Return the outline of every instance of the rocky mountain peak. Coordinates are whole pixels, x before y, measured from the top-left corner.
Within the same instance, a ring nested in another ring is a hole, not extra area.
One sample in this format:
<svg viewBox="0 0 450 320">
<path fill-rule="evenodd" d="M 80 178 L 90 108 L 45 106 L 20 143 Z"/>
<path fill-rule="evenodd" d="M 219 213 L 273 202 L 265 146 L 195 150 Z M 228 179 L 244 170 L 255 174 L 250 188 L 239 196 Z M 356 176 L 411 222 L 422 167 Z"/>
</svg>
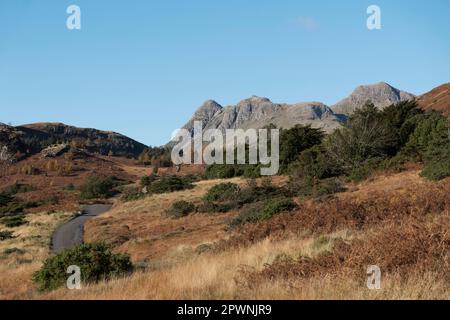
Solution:
<svg viewBox="0 0 450 320">
<path fill-rule="evenodd" d="M 358 108 L 364 105 L 367 101 L 371 101 L 377 108 L 382 109 L 392 104 L 402 101 L 411 100 L 415 98 L 415 96 L 407 92 L 397 89 L 385 82 L 381 82 L 371 85 L 365 85 L 359 86 L 353 91 L 351 95 L 331 107 L 335 113 L 348 115 L 354 112 Z"/>
</svg>

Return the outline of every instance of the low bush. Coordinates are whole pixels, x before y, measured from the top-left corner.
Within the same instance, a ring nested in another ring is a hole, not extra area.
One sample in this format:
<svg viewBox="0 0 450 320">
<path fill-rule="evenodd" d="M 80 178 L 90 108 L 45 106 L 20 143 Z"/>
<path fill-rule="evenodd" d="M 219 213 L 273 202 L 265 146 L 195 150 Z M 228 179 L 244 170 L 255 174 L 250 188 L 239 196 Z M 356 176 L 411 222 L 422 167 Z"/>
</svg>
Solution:
<svg viewBox="0 0 450 320">
<path fill-rule="evenodd" d="M 431 161 L 427 163 L 426 164 L 421 174 L 421 176 L 428 178 L 429 180 L 438 181 L 450 176 L 450 159 L 449 157 L 449 161 Z"/>
<path fill-rule="evenodd" d="M 70 192 L 75 191 L 75 186 L 71 183 L 65 186 L 64 187 L 63 189 L 66 191 Z"/>
<path fill-rule="evenodd" d="M 236 197 L 240 190 L 239 186 L 237 184 L 231 183 L 222 183 L 214 186 L 210 189 L 208 191 L 206 195 L 204 196 L 204 200 L 209 202 L 216 201 L 220 201 L 231 200 Z"/>
<path fill-rule="evenodd" d="M 345 191 L 344 183 L 338 178 L 329 178 L 320 180 L 306 177 L 306 178 L 293 179 L 292 176 L 289 183 L 289 187 L 293 194 L 299 196 L 316 198 L 340 192 Z"/>
<path fill-rule="evenodd" d="M 275 215 L 284 212 L 294 210 L 297 206 L 291 198 L 280 196 L 271 199 L 250 204 L 244 207 L 242 211 L 237 217 L 230 221 L 229 226 L 232 228 L 238 227 L 238 226 L 249 223 L 254 223 L 272 218 Z"/>
<path fill-rule="evenodd" d="M 370 158 L 365 161 L 359 166 L 355 167 L 351 169 L 348 175 L 348 178 L 352 181 L 356 182 L 360 182 L 366 179 L 378 169 L 385 159 L 383 158 L 379 158 L 373 157 L 375 158 Z"/>
<path fill-rule="evenodd" d="M 9 228 L 13 228 L 18 227 L 24 225 L 28 223 L 25 219 L 25 216 L 23 215 L 18 215 L 16 216 L 11 216 L 3 217 L 0 221 L 5 227 Z"/>
<path fill-rule="evenodd" d="M 117 178 L 112 177 L 90 177 L 80 188 L 81 193 L 80 194 L 81 199 L 86 199 L 106 198 L 110 197 L 114 195 L 114 189 L 118 184 Z"/>
<path fill-rule="evenodd" d="M 96 282 L 122 276 L 127 274 L 133 270 L 132 264 L 128 255 L 122 254 L 113 254 L 108 247 L 103 244 L 84 244 L 51 257 L 46 260 L 40 270 L 33 274 L 33 279 L 39 286 L 40 290 L 46 291 L 55 289 L 66 284 L 67 278 L 67 267 L 74 265 L 80 267 L 81 271 L 81 281 L 87 283 Z"/>
<path fill-rule="evenodd" d="M 237 171 L 234 165 L 218 164 L 212 164 L 214 165 L 209 165 L 206 169 L 204 175 L 206 179 L 226 179 L 242 175 L 243 173 L 244 172 L 240 173 L 238 169 Z"/>
<path fill-rule="evenodd" d="M 166 211 L 167 216 L 175 218 L 179 218 L 184 217 L 195 211 L 196 209 L 195 205 L 193 203 L 185 201 L 178 201 L 173 203 L 171 207 Z"/>
<path fill-rule="evenodd" d="M 26 253 L 27 252 L 23 249 L 17 248 L 13 247 L 15 248 L 8 248 L 3 251 L 3 254 L 8 255 L 16 253 L 17 254 L 21 255 Z"/>
<path fill-rule="evenodd" d="M 141 187 L 146 187 L 148 188 L 157 178 L 156 174 L 152 174 L 148 176 L 143 176 L 141 179 Z"/>
<path fill-rule="evenodd" d="M 203 203 L 197 207 L 197 211 L 203 213 L 225 213 L 230 211 L 236 208 L 236 203 L 231 202 L 225 203 L 221 203 L 205 202 Z"/>
<path fill-rule="evenodd" d="M 122 195 L 120 199 L 125 202 L 135 201 L 143 198 L 145 195 L 144 193 L 140 192 L 139 188 L 133 187 L 128 187 L 130 188 L 125 188 L 122 193 Z"/>
<path fill-rule="evenodd" d="M 179 191 L 187 189 L 192 189 L 194 186 L 190 180 L 179 176 L 164 176 L 159 180 L 152 183 L 149 187 L 149 192 L 158 194 L 163 193 Z"/>
<path fill-rule="evenodd" d="M 13 232 L 9 231 L 0 231 L 0 241 L 4 241 L 10 239 L 14 238 L 13 237 Z"/>
<path fill-rule="evenodd" d="M 12 202 L 14 198 L 9 194 L 3 192 L 1 193 L 0 194 L 0 207 L 2 207 L 6 206 L 11 202 Z"/>
<path fill-rule="evenodd" d="M 31 185 L 15 183 L 15 184 L 12 185 L 8 187 L 4 190 L 4 193 L 11 195 L 14 195 L 20 193 L 26 193 L 35 190 Z"/>
</svg>

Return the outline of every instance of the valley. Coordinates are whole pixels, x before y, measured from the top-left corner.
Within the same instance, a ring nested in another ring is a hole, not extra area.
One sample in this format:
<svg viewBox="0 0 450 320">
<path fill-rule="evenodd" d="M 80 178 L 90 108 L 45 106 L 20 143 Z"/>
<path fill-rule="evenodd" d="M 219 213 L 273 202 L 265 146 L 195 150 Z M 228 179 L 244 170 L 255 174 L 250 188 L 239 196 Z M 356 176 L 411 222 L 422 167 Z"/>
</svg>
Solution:
<svg viewBox="0 0 450 320">
<path fill-rule="evenodd" d="M 211 102 L 201 107 L 184 127 L 189 132 L 195 121 L 201 121 L 203 128 L 223 130 L 255 124 L 260 129 L 275 120 L 292 120 L 280 132 L 280 174 L 262 178 L 256 164 L 211 164 L 174 166 L 170 161 L 170 146 L 149 147 L 119 134 L 48 123 L 14 127 L 5 125 L 0 126 L 0 145 L 2 152 L 0 178 L 0 299 L 177 299 L 450 299 L 448 288 L 450 281 L 450 164 L 446 94 L 445 86 L 417 98 L 417 105 L 409 95 L 386 84 L 377 84 L 369 87 L 358 87 L 352 97 L 344 99 L 350 108 L 374 97 L 377 103 L 366 103 L 356 108 L 346 120 L 327 132 L 317 118 L 305 122 L 284 116 L 290 106 L 272 104 L 270 100 L 254 97 L 234 107 L 223 108 Z M 58 267 L 78 263 L 92 270 L 93 278 L 83 280 L 81 291 L 64 288 L 66 270 Z M 367 266 L 378 266 L 382 273 L 380 291 L 367 288 Z M 292 108 L 296 113 L 309 114 L 310 106 L 298 104 Z M 227 113 L 236 113 L 233 123 L 225 121 Z"/>
</svg>

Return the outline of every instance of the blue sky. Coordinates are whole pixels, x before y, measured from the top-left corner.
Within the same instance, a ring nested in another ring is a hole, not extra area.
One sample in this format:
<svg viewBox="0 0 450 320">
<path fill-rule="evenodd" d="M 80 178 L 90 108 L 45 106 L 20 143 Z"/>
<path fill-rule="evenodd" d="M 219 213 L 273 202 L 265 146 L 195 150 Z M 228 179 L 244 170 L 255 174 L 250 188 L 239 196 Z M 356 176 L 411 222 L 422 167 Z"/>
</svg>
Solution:
<svg viewBox="0 0 450 320">
<path fill-rule="evenodd" d="M 149 145 L 159 145 L 168 141 L 173 130 L 183 125 L 205 100 L 213 99 L 224 105 L 234 104 L 252 95 L 265 96 L 276 102 L 321 101 L 330 105 L 349 94 L 358 85 L 385 81 L 400 89 L 420 94 L 450 80 L 450 4 L 448 0 L 411 1 L 389 0 L 354 1 L 212 0 L 174 0 L 170 1 L 134 0 L 0 0 L 0 122 L 10 122 L 14 125 L 36 122 L 51 121 L 120 132 Z M 366 26 L 366 9 L 371 3 L 381 7 L 382 30 L 369 31 Z M 66 28 L 67 6 L 75 4 L 81 8 L 82 29 L 70 31 Z"/>
</svg>

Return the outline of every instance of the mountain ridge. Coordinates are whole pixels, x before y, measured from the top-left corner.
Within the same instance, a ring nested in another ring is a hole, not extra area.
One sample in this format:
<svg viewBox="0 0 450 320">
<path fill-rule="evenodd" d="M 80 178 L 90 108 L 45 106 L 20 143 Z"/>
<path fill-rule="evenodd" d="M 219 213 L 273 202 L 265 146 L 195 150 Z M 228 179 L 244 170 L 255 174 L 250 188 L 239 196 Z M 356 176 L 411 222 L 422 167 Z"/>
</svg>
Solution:
<svg viewBox="0 0 450 320">
<path fill-rule="evenodd" d="M 310 125 L 315 128 L 319 128 L 329 133 L 342 126 L 346 121 L 349 115 L 368 101 L 372 101 L 377 108 L 381 109 L 397 102 L 414 99 L 414 95 L 396 88 L 384 82 L 380 82 L 375 84 L 358 86 L 351 94 L 334 105 L 330 106 L 318 101 L 292 103 L 275 103 L 265 97 L 254 96 L 241 100 L 237 104 L 224 107 L 214 100 L 207 100 L 196 110 L 191 118 L 183 127 L 193 134 L 194 121 L 200 121 L 204 130 L 209 129 L 219 129 L 223 131 L 227 129 L 238 129 L 261 128 L 268 125 L 273 124 L 280 128 L 290 128 L 297 124 Z"/>
</svg>

